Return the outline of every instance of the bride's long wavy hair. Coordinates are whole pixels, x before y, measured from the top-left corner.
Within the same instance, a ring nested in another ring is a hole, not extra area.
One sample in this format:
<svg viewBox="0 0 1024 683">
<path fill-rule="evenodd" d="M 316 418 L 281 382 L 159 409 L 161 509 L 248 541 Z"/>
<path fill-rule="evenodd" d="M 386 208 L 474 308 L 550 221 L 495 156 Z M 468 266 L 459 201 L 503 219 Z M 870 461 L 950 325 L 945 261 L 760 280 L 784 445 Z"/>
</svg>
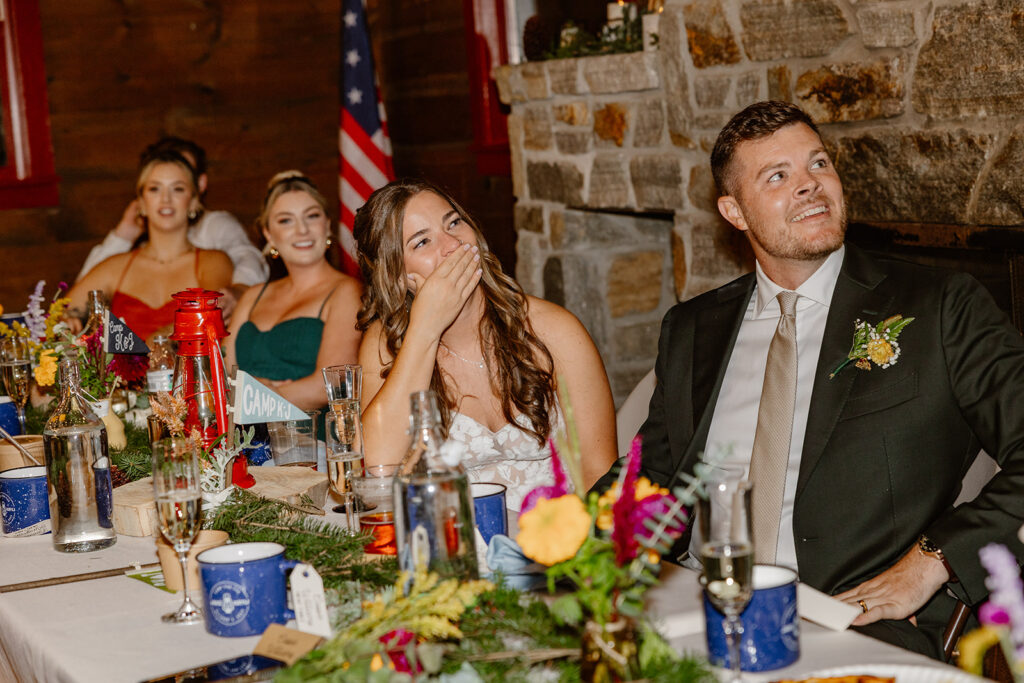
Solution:
<svg viewBox="0 0 1024 683">
<path fill-rule="evenodd" d="M 526 315 L 526 297 L 518 283 L 504 272 L 473 219 L 448 193 L 431 183 L 419 180 L 398 180 L 378 189 L 355 214 L 354 235 L 358 245 L 358 259 L 365 287 L 356 326 L 364 332 L 374 320 L 381 320 L 387 350 L 393 360 L 384 365 L 381 376 L 387 378 L 407 331 L 413 297 L 406 285 L 402 239 L 405 209 L 410 199 L 421 192 L 431 192 L 446 200 L 474 232 L 478 242 L 482 275 L 479 285 L 484 295 L 485 307 L 479 331 L 492 389 L 501 401 L 503 416 L 514 425 L 517 413 L 526 414 L 531 426 L 522 428 L 543 446 L 548 439 L 555 400 L 553 361 L 547 348 L 534 333 Z M 444 431 L 447 435 L 457 400 L 435 361 L 430 387 L 438 395 Z"/>
</svg>

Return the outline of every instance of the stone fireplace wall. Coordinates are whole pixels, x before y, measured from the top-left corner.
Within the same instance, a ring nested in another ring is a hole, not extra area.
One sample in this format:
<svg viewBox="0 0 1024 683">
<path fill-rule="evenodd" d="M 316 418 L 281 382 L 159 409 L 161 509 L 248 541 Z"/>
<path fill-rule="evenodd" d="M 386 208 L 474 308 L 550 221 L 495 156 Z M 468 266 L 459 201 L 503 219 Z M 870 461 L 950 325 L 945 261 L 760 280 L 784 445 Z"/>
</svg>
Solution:
<svg viewBox="0 0 1024 683">
<path fill-rule="evenodd" d="M 966 244 L 978 225 L 1024 231 L 1024 1 L 1015 0 L 667 0 L 660 21 L 658 51 L 502 66 L 495 74 L 502 100 L 512 108 L 509 120 L 518 247 L 517 277 L 529 292 L 564 304 L 585 323 L 602 352 L 618 402 L 653 365 L 660 317 L 669 306 L 732 279 L 753 264 L 743 238 L 718 216 L 707 158 L 716 133 L 732 114 L 753 101 L 769 98 L 795 101 L 818 121 L 845 184 L 851 221 L 898 225 L 905 239 L 931 244 Z"/>
</svg>

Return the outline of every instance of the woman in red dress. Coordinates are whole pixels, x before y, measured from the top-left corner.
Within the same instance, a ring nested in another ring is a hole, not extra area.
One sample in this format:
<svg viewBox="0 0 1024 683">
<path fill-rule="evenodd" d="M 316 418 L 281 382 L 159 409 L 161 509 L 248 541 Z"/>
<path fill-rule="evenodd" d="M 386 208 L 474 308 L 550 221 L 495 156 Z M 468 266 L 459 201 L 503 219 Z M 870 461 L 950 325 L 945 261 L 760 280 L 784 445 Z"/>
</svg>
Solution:
<svg viewBox="0 0 1024 683">
<path fill-rule="evenodd" d="M 188 241 L 187 230 L 200 216 L 202 209 L 199 198 L 195 171 L 185 158 L 175 152 L 165 152 L 155 156 L 142 167 L 136 186 L 146 231 L 141 244 L 127 253 L 116 255 L 100 263 L 78 282 L 69 292 L 72 310 L 83 311 L 89 290 L 102 290 L 108 298 L 111 312 L 123 320 L 136 335 L 148 341 L 158 333 L 168 334 L 173 324 L 175 304 L 170 295 L 190 287 L 201 287 L 212 290 L 222 290 L 231 284 L 233 265 L 224 252 L 198 249 Z"/>
</svg>

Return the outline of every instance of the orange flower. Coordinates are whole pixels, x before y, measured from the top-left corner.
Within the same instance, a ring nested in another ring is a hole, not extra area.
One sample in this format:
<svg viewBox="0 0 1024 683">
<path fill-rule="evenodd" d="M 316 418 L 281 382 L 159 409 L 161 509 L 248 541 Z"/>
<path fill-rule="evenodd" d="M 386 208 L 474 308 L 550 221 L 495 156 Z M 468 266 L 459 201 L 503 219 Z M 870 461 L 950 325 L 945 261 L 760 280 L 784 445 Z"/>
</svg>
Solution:
<svg viewBox="0 0 1024 683">
<path fill-rule="evenodd" d="M 871 360 L 880 366 L 885 364 L 892 360 L 895 355 L 891 344 L 885 339 L 880 338 L 870 340 L 867 345 L 867 353 Z"/>
<path fill-rule="evenodd" d="M 612 507 L 619 497 L 619 484 L 616 480 L 611 487 L 602 494 L 598 501 L 598 516 L 596 522 L 597 527 L 602 530 L 610 530 L 613 525 L 613 518 Z M 645 477 L 639 477 L 636 482 L 634 500 L 641 501 L 652 495 L 669 495 L 669 490 L 653 483 Z"/>
<path fill-rule="evenodd" d="M 519 531 L 516 540 L 526 556 L 542 564 L 550 566 L 572 558 L 583 544 L 590 532 L 591 520 L 581 499 L 572 493 L 552 499 L 542 499 L 530 510 L 519 517 Z"/>
</svg>

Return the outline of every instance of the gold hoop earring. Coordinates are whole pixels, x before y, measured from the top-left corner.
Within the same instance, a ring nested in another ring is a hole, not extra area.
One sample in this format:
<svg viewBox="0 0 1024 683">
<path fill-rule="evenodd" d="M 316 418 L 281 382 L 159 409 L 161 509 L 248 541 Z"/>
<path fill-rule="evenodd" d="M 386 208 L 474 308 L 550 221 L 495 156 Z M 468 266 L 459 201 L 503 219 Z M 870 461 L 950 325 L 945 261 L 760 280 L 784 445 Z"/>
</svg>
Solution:
<svg viewBox="0 0 1024 683">
<path fill-rule="evenodd" d="M 274 247 L 270 247 L 269 252 L 271 258 L 277 259 L 279 256 L 279 251 Z"/>
</svg>

